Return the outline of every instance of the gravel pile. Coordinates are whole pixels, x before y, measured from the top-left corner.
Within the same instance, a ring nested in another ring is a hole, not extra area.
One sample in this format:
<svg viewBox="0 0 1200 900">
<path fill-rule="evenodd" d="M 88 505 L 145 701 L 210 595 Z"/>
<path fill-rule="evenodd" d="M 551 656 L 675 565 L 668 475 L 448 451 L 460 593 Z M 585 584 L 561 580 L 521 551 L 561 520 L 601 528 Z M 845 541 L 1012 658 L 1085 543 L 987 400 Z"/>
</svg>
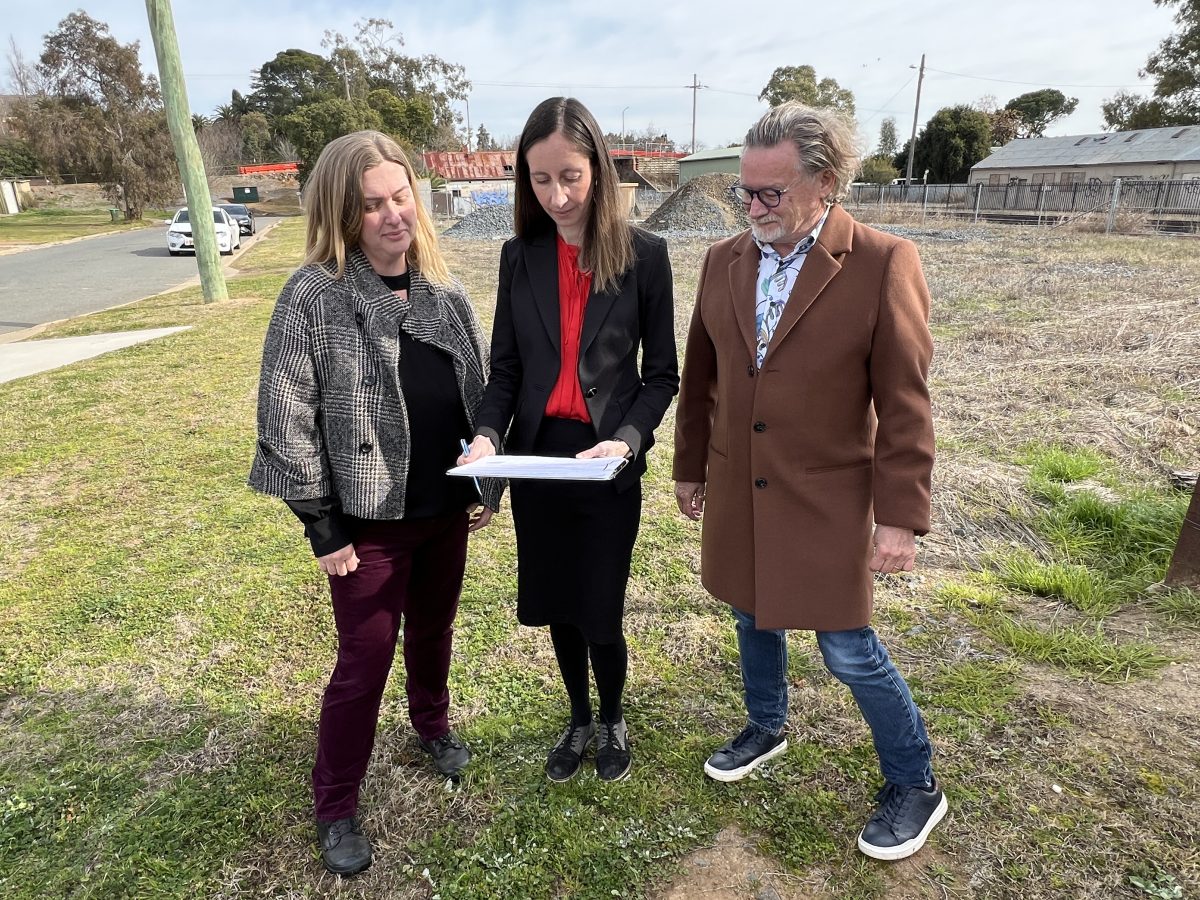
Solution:
<svg viewBox="0 0 1200 900">
<path fill-rule="evenodd" d="M 711 236 L 724 236 L 738 232 L 750 226 L 744 207 L 731 196 L 728 188 L 737 182 L 737 176 L 729 173 L 709 173 L 688 181 L 669 196 L 643 223 L 643 227 L 661 234 Z"/>
<path fill-rule="evenodd" d="M 514 208 L 510 205 L 498 205 L 480 208 L 443 232 L 443 236 L 468 239 L 473 238 L 490 238 L 507 239 L 514 234 L 513 219 Z"/>
</svg>

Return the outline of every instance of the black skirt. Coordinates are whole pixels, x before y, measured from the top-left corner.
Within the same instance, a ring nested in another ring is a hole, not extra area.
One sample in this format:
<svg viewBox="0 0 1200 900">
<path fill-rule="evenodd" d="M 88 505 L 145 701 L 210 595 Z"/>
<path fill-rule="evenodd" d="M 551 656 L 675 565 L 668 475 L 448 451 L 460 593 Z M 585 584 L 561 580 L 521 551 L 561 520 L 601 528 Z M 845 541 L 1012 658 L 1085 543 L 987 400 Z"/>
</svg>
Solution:
<svg viewBox="0 0 1200 900">
<path fill-rule="evenodd" d="M 517 542 L 518 570 L 518 619 L 523 625 L 538 626 L 562 623 L 576 625 L 590 642 L 613 643 L 620 638 L 625 595 L 634 545 L 640 522 L 641 500 L 640 482 L 619 494 L 612 482 L 535 481 L 522 479 L 510 481 L 511 506 Z M 591 424 L 547 417 L 539 430 L 534 452 L 539 455 L 570 457 L 598 443 Z"/>
</svg>

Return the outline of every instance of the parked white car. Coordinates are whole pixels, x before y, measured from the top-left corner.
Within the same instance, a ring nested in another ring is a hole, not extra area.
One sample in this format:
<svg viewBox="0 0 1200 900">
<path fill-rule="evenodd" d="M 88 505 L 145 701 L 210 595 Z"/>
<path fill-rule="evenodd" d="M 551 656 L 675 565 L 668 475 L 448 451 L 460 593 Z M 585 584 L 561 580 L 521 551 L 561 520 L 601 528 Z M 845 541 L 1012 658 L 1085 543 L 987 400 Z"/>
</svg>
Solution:
<svg viewBox="0 0 1200 900">
<path fill-rule="evenodd" d="M 175 214 L 169 225 L 167 235 L 167 247 L 170 255 L 178 255 L 185 252 L 194 253 L 192 229 L 187 208 L 181 208 Z M 220 253 L 224 255 L 230 254 L 241 246 L 239 225 L 222 209 L 214 207 L 212 211 L 217 241 Z"/>
</svg>

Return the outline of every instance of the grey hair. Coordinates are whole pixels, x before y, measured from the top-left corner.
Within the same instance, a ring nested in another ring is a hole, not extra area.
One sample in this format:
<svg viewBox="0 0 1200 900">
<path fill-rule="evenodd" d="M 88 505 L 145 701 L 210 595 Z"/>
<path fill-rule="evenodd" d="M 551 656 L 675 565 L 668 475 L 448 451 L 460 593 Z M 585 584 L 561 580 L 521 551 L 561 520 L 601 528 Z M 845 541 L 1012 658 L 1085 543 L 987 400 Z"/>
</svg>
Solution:
<svg viewBox="0 0 1200 900">
<path fill-rule="evenodd" d="M 859 169 L 860 161 L 853 124 L 837 112 L 827 109 L 815 109 L 794 101 L 789 101 L 771 109 L 748 130 L 745 140 L 745 147 L 771 147 L 789 141 L 796 146 L 802 169 L 814 175 L 828 169 L 835 178 L 834 188 L 827 200 L 834 203 L 840 202 L 847 196 L 850 185 Z"/>
</svg>

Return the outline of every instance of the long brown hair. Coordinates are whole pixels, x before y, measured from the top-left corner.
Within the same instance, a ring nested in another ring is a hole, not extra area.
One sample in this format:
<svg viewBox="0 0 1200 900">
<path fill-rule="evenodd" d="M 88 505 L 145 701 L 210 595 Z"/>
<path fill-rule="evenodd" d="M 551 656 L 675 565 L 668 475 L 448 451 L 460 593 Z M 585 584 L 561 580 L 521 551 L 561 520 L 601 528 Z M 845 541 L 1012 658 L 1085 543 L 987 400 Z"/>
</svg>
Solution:
<svg viewBox="0 0 1200 900">
<path fill-rule="evenodd" d="M 307 215 L 305 264 L 334 264 L 337 279 L 344 274 L 347 252 L 357 247 L 361 238 L 364 209 L 362 178 L 365 171 L 387 161 L 404 167 L 412 190 L 416 212 L 416 226 L 407 255 L 408 262 L 432 282 L 449 285 L 451 277 L 440 250 L 437 236 L 430 217 L 422 204 L 413 167 L 403 149 L 390 137 L 377 131 L 359 131 L 334 139 L 323 149 L 304 188 L 304 207 Z"/>
<path fill-rule="evenodd" d="M 553 97 L 542 102 L 532 111 L 519 138 L 516 161 L 516 188 L 514 202 L 514 225 L 517 236 L 526 239 L 555 229 L 554 222 L 542 207 L 533 190 L 527 154 L 531 146 L 555 133 L 560 134 L 590 160 L 592 168 L 591 201 L 580 250 L 580 265 L 591 272 L 597 289 L 615 288 L 620 277 L 634 262 L 631 230 L 625 216 L 619 193 L 619 178 L 602 131 L 590 111 L 575 98 Z"/>
</svg>

